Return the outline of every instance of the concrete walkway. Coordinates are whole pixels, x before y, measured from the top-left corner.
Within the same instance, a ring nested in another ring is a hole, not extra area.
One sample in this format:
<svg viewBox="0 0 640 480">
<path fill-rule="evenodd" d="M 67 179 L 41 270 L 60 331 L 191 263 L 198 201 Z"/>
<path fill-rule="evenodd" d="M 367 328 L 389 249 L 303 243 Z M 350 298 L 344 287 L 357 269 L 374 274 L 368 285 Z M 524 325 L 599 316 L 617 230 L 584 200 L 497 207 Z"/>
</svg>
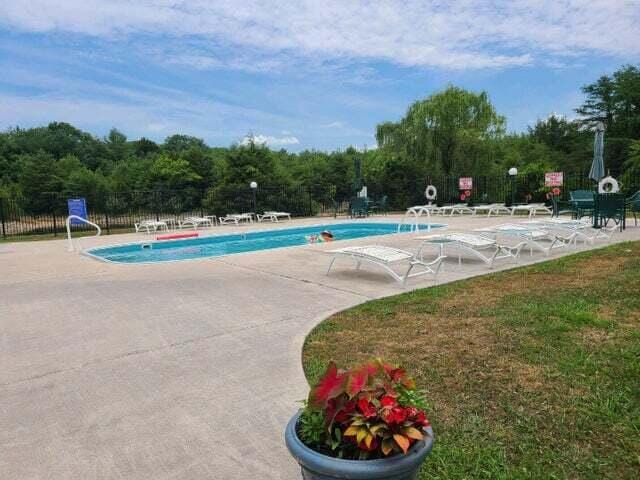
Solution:
<svg viewBox="0 0 640 480">
<path fill-rule="evenodd" d="M 419 245 L 412 234 L 397 235 L 236 255 L 222 258 L 151 265 L 113 265 L 65 251 L 64 241 L 0 244 L 0 478 L 5 479 L 251 479 L 296 479 L 300 473 L 283 445 L 283 427 L 308 393 L 299 358 L 304 337 L 313 326 L 329 314 L 369 300 L 403 292 L 401 287 L 381 271 L 367 266 L 357 273 L 349 262 L 337 263 L 330 277 L 324 274 L 329 259 L 321 252 L 330 247 L 376 243 L 416 250 Z M 485 265 L 469 259 L 460 270 L 456 261 L 447 262 L 441 283 L 488 272 Z M 465 230 L 506 220 L 466 217 L 443 220 L 453 229 Z M 142 239 L 140 235 L 121 235 L 82 240 L 83 247 Z M 640 238 L 640 228 L 629 227 L 616 241 Z M 408 290 L 433 284 L 428 276 L 409 281 Z M 545 260 L 540 253 L 530 257 L 524 253 L 522 263 Z M 214 234 L 252 228 L 216 227 Z M 312 219 L 292 222 L 296 225 L 332 221 Z M 398 221 L 391 217 L 376 217 L 372 221 Z M 499 268 L 513 268 L 512 264 L 501 262 Z M 555 256 L 574 252 L 566 249 Z"/>
</svg>

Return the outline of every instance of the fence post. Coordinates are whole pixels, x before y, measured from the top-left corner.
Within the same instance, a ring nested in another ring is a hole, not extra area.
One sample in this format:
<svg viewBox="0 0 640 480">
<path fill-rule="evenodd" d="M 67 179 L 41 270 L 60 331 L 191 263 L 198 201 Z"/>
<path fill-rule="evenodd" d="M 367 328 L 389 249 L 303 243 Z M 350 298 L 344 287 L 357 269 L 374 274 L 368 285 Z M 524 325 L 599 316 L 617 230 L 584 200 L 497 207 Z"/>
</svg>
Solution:
<svg viewBox="0 0 640 480">
<path fill-rule="evenodd" d="M 2 230 L 2 236 L 5 240 L 7 238 L 6 233 L 5 217 L 4 212 L 4 203 L 2 197 L 0 197 L 0 219 Z"/>
<path fill-rule="evenodd" d="M 108 199 L 105 203 L 105 208 L 104 212 L 105 216 L 105 224 L 107 232 L 107 234 L 111 235 L 110 234 L 110 226 L 108 212 Z"/>
<path fill-rule="evenodd" d="M 56 211 L 56 204 L 55 197 L 53 194 L 51 200 L 52 207 L 52 211 L 51 211 L 53 219 L 53 229 L 54 237 L 58 236 L 57 235 Z"/>
</svg>

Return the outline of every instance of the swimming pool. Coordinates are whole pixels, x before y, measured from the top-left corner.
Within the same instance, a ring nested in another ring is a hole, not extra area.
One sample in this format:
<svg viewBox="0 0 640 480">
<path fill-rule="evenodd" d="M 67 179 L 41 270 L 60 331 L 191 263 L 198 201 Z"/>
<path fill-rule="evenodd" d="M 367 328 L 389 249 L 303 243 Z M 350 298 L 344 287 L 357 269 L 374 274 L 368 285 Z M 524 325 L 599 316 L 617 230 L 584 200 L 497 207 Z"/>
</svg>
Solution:
<svg viewBox="0 0 640 480">
<path fill-rule="evenodd" d="M 127 264 L 164 262 L 212 257 L 307 244 L 307 236 L 317 234 L 324 230 L 330 230 L 336 240 L 343 240 L 398 233 L 398 223 L 367 223 L 354 222 L 348 223 L 327 224 L 247 232 L 248 233 L 218 235 L 178 240 L 141 242 L 93 248 L 83 253 L 104 261 Z M 409 224 L 400 226 L 401 232 L 408 232 L 410 228 Z M 445 226 L 440 224 L 431 224 L 431 229 Z M 420 230 L 427 231 L 428 225 L 420 225 Z"/>
</svg>

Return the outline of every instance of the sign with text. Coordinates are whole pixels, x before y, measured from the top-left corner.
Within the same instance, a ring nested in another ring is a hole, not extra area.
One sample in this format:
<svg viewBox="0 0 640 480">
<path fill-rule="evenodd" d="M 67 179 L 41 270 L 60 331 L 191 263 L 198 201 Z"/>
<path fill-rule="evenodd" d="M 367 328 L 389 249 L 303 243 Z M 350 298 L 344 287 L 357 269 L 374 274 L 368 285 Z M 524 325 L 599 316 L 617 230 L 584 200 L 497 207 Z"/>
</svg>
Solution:
<svg viewBox="0 0 640 480">
<path fill-rule="evenodd" d="M 563 172 L 546 172 L 545 175 L 545 187 L 558 187 L 563 185 Z"/>
<path fill-rule="evenodd" d="M 459 190 L 470 190 L 473 188 L 473 184 L 472 177 L 462 177 L 460 178 L 459 179 Z"/>
<path fill-rule="evenodd" d="M 73 198 L 68 200 L 68 212 L 69 216 L 73 215 L 82 218 L 86 220 L 88 216 L 87 212 L 86 199 L 84 198 Z M 71 225 L 79 225 L 84 223 L 75 218 L 71 218 Z"/>
</svg>

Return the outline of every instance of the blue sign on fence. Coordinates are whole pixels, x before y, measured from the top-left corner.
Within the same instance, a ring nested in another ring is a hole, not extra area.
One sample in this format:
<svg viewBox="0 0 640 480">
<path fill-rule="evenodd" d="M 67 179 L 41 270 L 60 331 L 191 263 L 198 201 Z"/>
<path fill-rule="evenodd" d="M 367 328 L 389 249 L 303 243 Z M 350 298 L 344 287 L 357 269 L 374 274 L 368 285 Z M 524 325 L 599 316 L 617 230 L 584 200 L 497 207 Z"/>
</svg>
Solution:
<svg viewBox="0 0 640 480">
<path fill-rule="evenodd" d="M 68 212 L 70 216 L 74 215 L 87 220 L 88 215 L 87 213 L 86 198 L 73 198 L 68 200 Z M 84 224 L 79 219 L 71 218 L 71 224 L 75 225 Z"/>
</svg>

